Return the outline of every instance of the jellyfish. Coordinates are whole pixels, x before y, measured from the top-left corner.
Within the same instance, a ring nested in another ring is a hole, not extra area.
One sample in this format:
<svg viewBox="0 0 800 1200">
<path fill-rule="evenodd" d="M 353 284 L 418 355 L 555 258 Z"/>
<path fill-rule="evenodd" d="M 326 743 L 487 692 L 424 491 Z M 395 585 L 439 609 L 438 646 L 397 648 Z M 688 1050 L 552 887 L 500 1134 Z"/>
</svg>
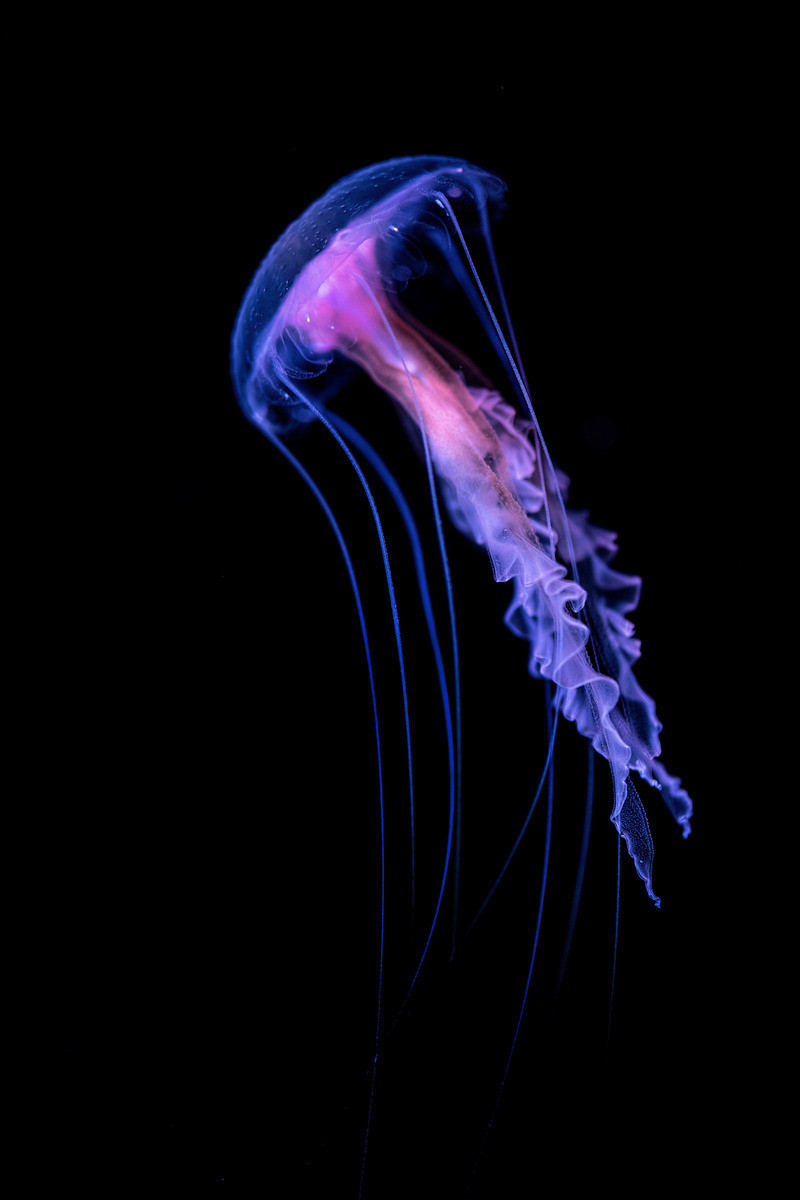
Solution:
<svg viewBox="0 0 800 1200">
<path fill-rule="evenodd" d="M 642 581 L 613 567 L 617 535 L 592 523 L 587 512 L 568 507 L 568 479 L 551 459 L 521 361 L 492 246 L 491 225 L 505 204 L 506 186 L 494 173 L 456 158 L 413 156 L 378 163 L 341 179 L 283 232 L 258 269 L 241 304 L 232 337 L 231 369 L 236 395 L 245 414 L 293 465 L 319 502 L 344 556 L 358 611 L 372 692 L 376 747 L 380 757 L 380 719 L 373 678 L 367 622 L 353 559 L 334 507 L 291 449 L 301 433 L 315 422 L 323 426 L 356 473 L 370 506 L 381 549 L 400 664 L 408 744 L 409 700 L 403 671 L 402 642 L 390 556 L 366 466 L 380 477 L 399 508 L 412 538 L 445 715 L 451 784 L 449 835 L 433 929 L 448 871 L 457 870 L 458 771 L 456 600 L 449 585 L 443 514 L 458 531 L 487 552 L 494 580 L 510 584 L 512 597 L 504 620 L 511 632 L 527 644 L 528 673 L 547 688 L 550 753 L 558 720 L 568 720 L 607 766 L 612 786 L 611 820 L 650 899 L 660 905 L 653 886 L 653 843 L 636 779 L 657 791 L 686 837 L 690 831 L 691 802 L 679 779 L 663 768 L 655 703 L 638 683 L 634 669 L 641 650 L 630 615 L 637 607 Z M 360 431 L 337 414 L 336 399 L 357 371 L 372 381 L 374 404 L 391 403 L 423 463 L 448 599 L 454 678 L 449 681 L 420 560 L 414 522 L 401 487 Z M 415 285 L 442 274 L 468 298 L 508 381 L 503 390 L 462 350 L 403 302 Z M 546 774 L 530 763 L 532 789 L 538 798 Z M 488 267 L 497 301 L 476 261 L 476 245 Z"/>
</svg>

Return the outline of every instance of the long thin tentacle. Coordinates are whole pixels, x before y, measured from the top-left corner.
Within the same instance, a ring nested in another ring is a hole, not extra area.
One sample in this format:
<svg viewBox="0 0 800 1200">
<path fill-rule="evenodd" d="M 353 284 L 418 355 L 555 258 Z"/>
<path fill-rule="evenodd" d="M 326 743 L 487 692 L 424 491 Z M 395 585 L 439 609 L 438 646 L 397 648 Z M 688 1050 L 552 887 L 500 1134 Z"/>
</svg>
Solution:
<svg viewBox="0 0 800 1200">
<path fill-rule="evenodd" d="M 546 825 L 541 878 L 538 901 L 534 937 L 526 980 L 514 1030 L 503 1072 L 478 1156 L 473 1169 L 474 1178 L 501 1101 L 519 1036 L 530 992 L 534 969 L 539 943 L 548 874 L 551 840 L 554 791 L 554 773 L 552 757 L 547 768 L 547 792 Z M 555 723 L 556 710 L 551 701 L 550 683 L 546 680 L 546 693 L 549 733 L 552 740 Z"/>
<path fill-rule="evenodd" d="M 455 788 L 455 746 L 453 705 L 448 688 L 441 646 L 434 616 L 420 536 L 411 510 L 399 484 L 375 449 L 356 429 L 341 417 L 330 414 L 329 418 L 342 435 L 367 459 L 393 499 L 405 527 L 411 548 L 425 620 L 433 653 L 442 705 L 447 747 L 449 788 L 452 794 Z M 413 808 L 412 810 L 412 906 L 414 893 Z M 453 656 L 457 660 L 456 626 L 451 621 L 451 635 L 454 643 Z"/>
<path fill-rule="evenodd" d="M 370 1094 L 363 1143 L 360 1194 L 362 1190 L 374 1101 L 376 1072 L 382 1025 L 382 1000 L 385 930 L 385 834 L 384 787 L 380 729 L 373 665 L 362 600 L 351 556 L 340 527 L 327 500 L 318 485 L 306 469 L 277 436 L 264 424 L 261 429 L 295 470 L 315 497 L 330 525 L 342 555 L 354 597 L 367 666 L 373 714 L 378 776 L 380 834 L 380 922 L 378 968 L 378 987 L 375 1040 L 375 1053 L 373 1058 L 370 1081 Z"/>
</svg>

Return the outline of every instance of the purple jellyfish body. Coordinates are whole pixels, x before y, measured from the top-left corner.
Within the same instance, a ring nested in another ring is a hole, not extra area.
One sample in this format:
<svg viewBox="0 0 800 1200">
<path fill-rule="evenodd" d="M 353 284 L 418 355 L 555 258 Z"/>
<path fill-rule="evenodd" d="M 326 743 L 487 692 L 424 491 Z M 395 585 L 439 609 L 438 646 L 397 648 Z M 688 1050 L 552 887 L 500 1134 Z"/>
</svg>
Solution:
<svg viewBox="0 0 800 1200">
<path fill-rule="evenodd" d="M 426 466 L 433 515 L 441 545 L 440 501 L 457 529 L 487 550 L 495 580 L 510 582 L 513 592 L 505 623 L 527 643 L 529 674 L 545 682 L 551 696 L 551 732 L 558 717 L 566 717 L 609 765 L 613 789 L 612 819 L 652 900 L 659 904 L 652 885 L 653 844 L 633 775 L 657 789 L 686 836 L 692 809 L 688 794 L 660 763 L 659 723 L 654 703 L 637 682 L 633 669 L 641 649 L 629 617 L 639 601 L 640 579 L 614 570 L 615 534 L 591 524 L 586 513 L 567 508 L 567 479 L 550 458 L 519 359 L 491 247 L 489 216 L 502 205 L 506 185 L 492 173 L 455 158 L 411 157 L 380 163 L 342 179 L 285 231 L 259 267 L 241 306 L 232 339 L 232 375 L 242 410 L 292 462 L 316 495 L 334 529 L 350 572 L 369 663 L 365 620 L 352 562 L 331 506 L 286 444 L 314 420 L 322 423 L 349 458 L 367 493 L 381 542 L 392 607 L 396 615 L 391 574 L 377 509 L 357 456 L 379 472 L 401 506 L 403 497 L 363 437 L 337 416 L 331 405 L 341 385 L 359 368 L 393 401 Z M 502 396 L 461 350 L 428 328 L 400 302 L 405 289 L 434 270 L 434 263 L 464 290 L 508 376 L 510 393 Z M 474 231 L 500 297 L 498 317 L 476 266 L 467 229 Z M 453 708 L 453 692 L 445 682 L 437 640 L 433 634 L 445 707 Z M 451 720 L 448 725 L 451 768 L 456 753 Z M 451 860 L 449 840 L 441 888 Z"/>
<path fill-rule="evenodd" d="M 421 434 L 450 518 L 460 530 L 487 549 L 496 581 L 512 580 L 514 595 L 505 620 L 513 632 L 529 641 L 531 674 L 556 685 L 555 703 L 610 764 L 614 789 L 613 820 L 651 897 L 653 848 L 644 809 L 631 780 L 631 771 L 657 789 L 687 836 L 692 805 L 687 794 L 658 761 L 660 726 L 653 701 L 638 684 L 632 668 L 641 650 L 628 615 L 637 605 L 641 580 L 614 570 L 615 536 L 565 507 L 567 480 L 550 462 L 519 368 L 511 367 L 528 412 L 521 415 L 492 387 L 469 385 L 464 354 L 458 356 L 460 369 L 449 364 L 439 341 L 402 316 L 397 290 L 425 267 L 424 244 L 431 241 L 448 256 L 470 258 L 458 239 L 457 205 L 475 209 L 485 218 L 487 206 L 501 198 L 505 186 L 492 174 L 455 159 L 414 157 L 378 164 L 341 180 L 286 231 L 262 263 L 243 301 L 233 336 L 232 370 L 239 400 L 248 417 L 276 438 L 322 415 L 323 409 L 304 392 L 305 382 L 320 375 L 338 355 L 358 365 L 390 397 Z"/>
</svg>

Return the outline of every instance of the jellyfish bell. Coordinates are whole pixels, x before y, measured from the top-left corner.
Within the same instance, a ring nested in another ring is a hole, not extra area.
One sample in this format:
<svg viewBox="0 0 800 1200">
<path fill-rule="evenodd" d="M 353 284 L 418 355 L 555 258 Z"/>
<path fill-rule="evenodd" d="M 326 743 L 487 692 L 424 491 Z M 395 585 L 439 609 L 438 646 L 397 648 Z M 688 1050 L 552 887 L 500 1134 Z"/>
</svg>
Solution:
<svg viewBox="0 0 800 1200">
<path fill-rule="evenodd" d="M 358 278 L 384 306 L 412 280 L 428 272 L 432 250 L 450 254 L 453 234 L 442 205 L 454 205 L 461 216 L 481 214 L 488 205 L 498 208 L 506 187 L 496 175 L 456 159 L 412 157 L 378 164 L 340 180 L 283 233 L 262 262 L 242 302 L 234 330 L 231 359 L 233 379 L 242 408 L 256 423 L 269 425 L 284 435 L 314 419 L 287 383 L 314 380 L 327 371 L 336 352 L 342 352 L 375 331 L 377 311 L 367 312 L 367 290 L 353 292 L 353 283 Z M 349 374 L 335 369 L 321 390 L 326 399 L 333 397 Z"/>
</svg>

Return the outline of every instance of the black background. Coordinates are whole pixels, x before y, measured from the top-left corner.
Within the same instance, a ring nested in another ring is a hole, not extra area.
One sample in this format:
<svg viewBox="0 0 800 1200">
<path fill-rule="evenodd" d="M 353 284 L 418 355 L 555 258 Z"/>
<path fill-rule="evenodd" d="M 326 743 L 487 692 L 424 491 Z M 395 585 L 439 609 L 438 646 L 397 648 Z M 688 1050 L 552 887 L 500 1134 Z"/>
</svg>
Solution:
<svg viewBox="0 0 800 1200">
<path fill-rule="evenodd" d="M 571 727 L 559 735 L 551 872 L 540 961 L 505 1092 L 473 1182 L 473 1196 L 531 1195 L 554 1178 L 568 1190 L 604 1182 L 633 1195 L 654 1180 L 711 1182 L 734 1164 L 760 1058 L 749 996 L 757 938 L 737 829 L 752 799 L 740 726 L 736 600 L 749 586 L 743 518 L 730 519 L 748 472 L 746 436 L 736 412 L 749 388 L 740 314 L 749 266 L 739 235 L 745 202 L 739 145 L 750 123 L 747 77 L 728 70 L 719 35 L 601 30 L 535 36 L 528 52 L 399 36 L 298 48 L 287 32 L 239 29 L 218 44 L 214 29 L 155 33 L 121 85 L 111 65 L 81 99 L 86 171 L 105 219 L 86 284 L 88 306 L 105 308 L 95 445 L 105 484 L 94 496 L 82 572 L 67 552 L 69 642 L 54 687 L 64 714 L 62 759 L 81 782 L 80 797 L 53 812 L 44 849 L 51 891 L 44 960 L 58 1000 L 49 1011 L 53 1110 L 66 1134 L 62 1169 L 122 1182 L 134 1175 L 183 1195 L 223 1186 L 246 1195 L 357 1196 L 375 1030 L 378 919 L 377 795 L 367 682 L 351 597 L 334 539 L 305 486 L 238 409 L 228 378 L 228 340 L 241 297 L 262 256 L 292 219 L 342 175 L 383 158 L 416 153 L 460 156 L 496 171 L 510 187 L 497 252 L 540 422 L 554 458 L 571 476 L 573 503 L 619 534 L 619 567 L 645 580 L 636 626 L 645 647 L 638 676 L 657 701 L 667 768 L 681 776 L 696 804 L 695 833 L 684 843 L 654 794 L 646 796 L 655 842 L 655 911 L 623 850 L 620 929 L 611 1035 L 607 1042 L 617 856 L 601 762 L 582 915 L 558 1008 L 549 1009 L 580 837 L 585 752 Z M 381 1046 L 364 1196 L 463 1196 L 484 1138 L 517 1018 L 532 944 L 544 830 L 543 805 L 493 905 L 448 966 L 447 932 L 437 935 L 409 1004 Z M 410 930 L 407 813 L 397 679 L 369 513 L 347 466 L 319 429 L 295 447 L 331 499 L 361 566 L 386 728 L 387 894 L 384 1035 L 403 999 L 435 897 L 445 836 L 446 790 L 436 694 L 399 529 L 387 517 L 408 649 L 418 738 L 418 923 Z M 448 533 L 463 654 L 465 757 L 461 920 L 474 914 L 520 826 L 544 751 L 544 697 L 526 673 L 524 650 L 501 625 L 507 591 L 493 584 L 485 558 Z M 416 460 L 393 443 L 386 448 L 424 515 Z M 98 110 L 114 94 L 114 145 L 96 161 Z M 356 384 L 344 412 L 385 401 Z M 70 680 L 89 675 L 86 703 L 75 706 Z"/>
</svg>

